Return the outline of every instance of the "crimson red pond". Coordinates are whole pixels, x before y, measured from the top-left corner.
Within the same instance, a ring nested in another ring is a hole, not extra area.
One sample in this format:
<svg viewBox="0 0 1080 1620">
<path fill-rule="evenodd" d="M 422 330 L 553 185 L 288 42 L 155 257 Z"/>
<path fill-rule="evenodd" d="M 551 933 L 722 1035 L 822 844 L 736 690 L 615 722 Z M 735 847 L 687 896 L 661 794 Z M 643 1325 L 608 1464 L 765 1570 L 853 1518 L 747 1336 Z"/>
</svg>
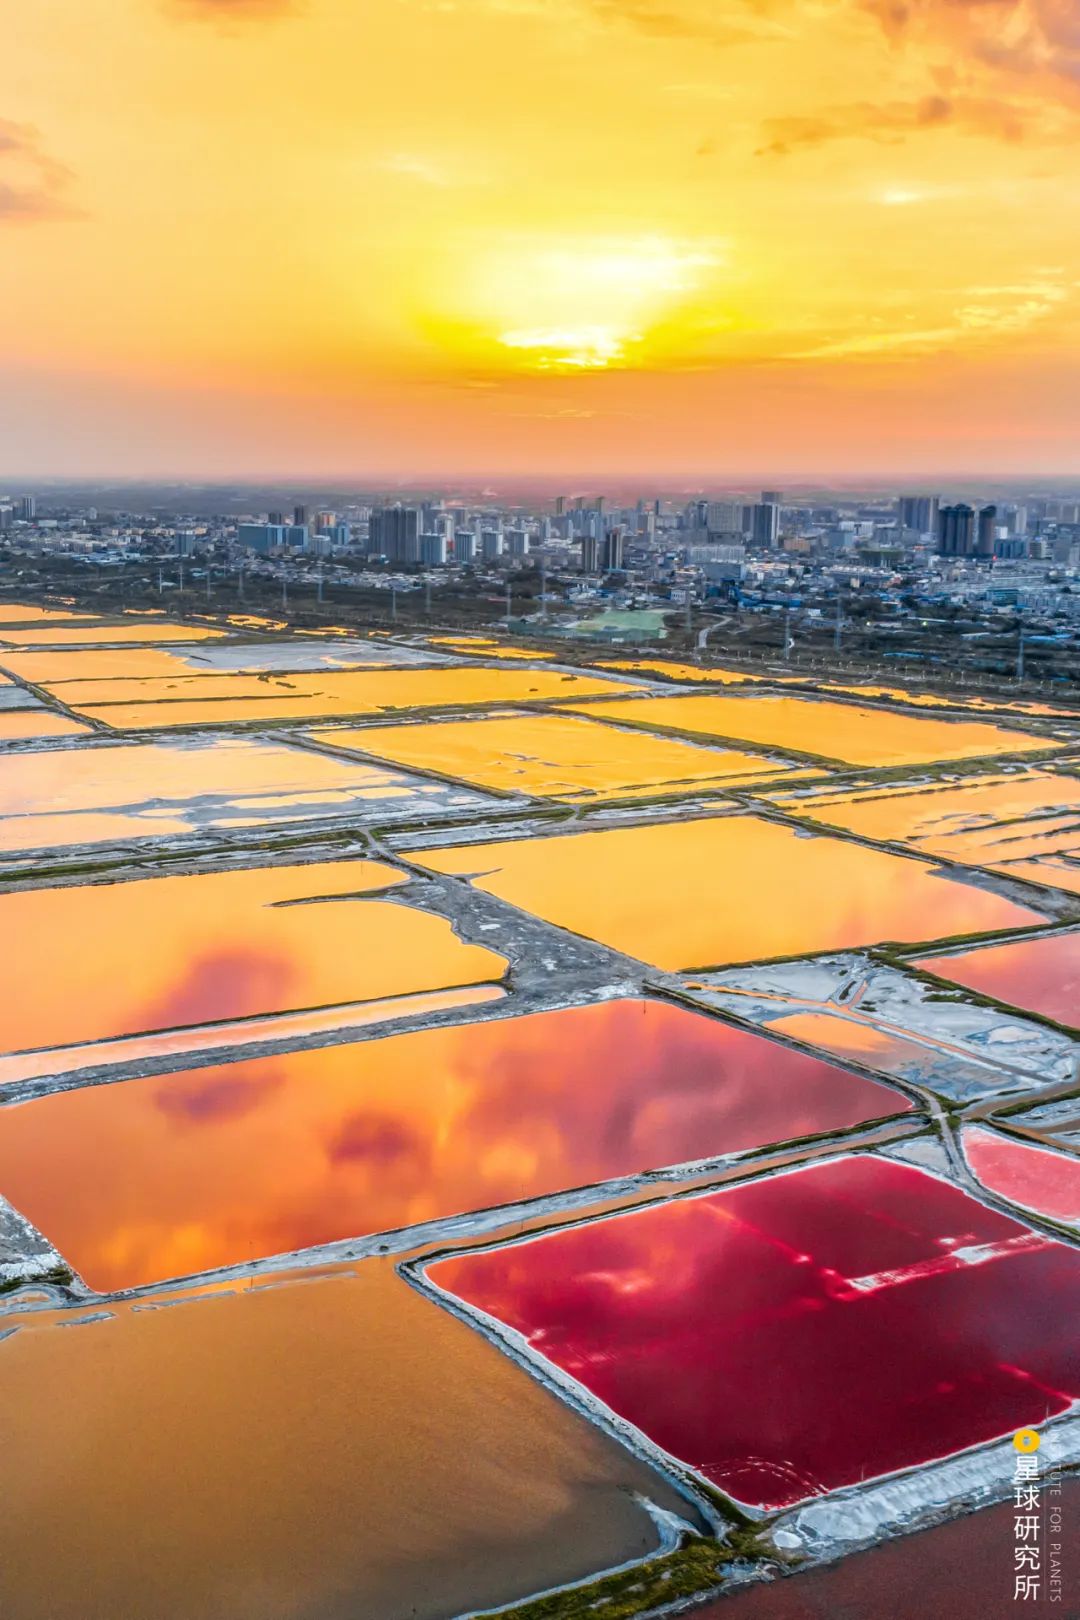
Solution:
<svg viewBox="0 0 1080 1620">
<path fill-rule="evenodd" d="M 686 1197 L 431 1265 L 428 1276 L 442 1289 L 525 1337 L 531 1348 L 667 1452 L 743 1503 L 773 1508 L 943 1456 L 1042 1421 L 1080 1397 L 1080 1368 L 1072 1326 L 1080 1307 L 1080 1253 L 985 1207 L 957 1187 L 920 1170 L 869 1155 L 852 1155 L 707 1195 Z"/>
<path fill-rule="evenodd" d="M 0 1110 L 0 1186 L 94 1288 L 110 1291 L 342 1238 L 402 1227 L 904 1112 L 912 1104 L 896 1090 L 697 1013 L 660 1002 L 622 1001 L 426 1031 L 67 1091 Z"/>
</svg>

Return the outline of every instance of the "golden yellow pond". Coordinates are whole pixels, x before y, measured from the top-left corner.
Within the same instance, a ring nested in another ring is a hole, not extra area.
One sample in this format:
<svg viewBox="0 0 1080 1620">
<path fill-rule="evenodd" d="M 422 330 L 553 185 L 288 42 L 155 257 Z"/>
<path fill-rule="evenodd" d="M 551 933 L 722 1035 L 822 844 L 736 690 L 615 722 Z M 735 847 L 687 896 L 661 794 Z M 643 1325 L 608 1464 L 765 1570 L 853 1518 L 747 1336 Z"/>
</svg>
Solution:
<svg viewBox="0 0 1080 1620">
<path fill-rule="evenodd" d="M 358 749 L 385 760 L 439 772 L 485 788 L 575 801 L 650 796 L 658 793 L 721 788 L 735 781 L 772 779 L 786 767 L 759 756 L 702 747 L 641 732 L 631 732 L 576 716 L 517 714 L 492 718 L 314 733 L 323 740 Z"/>
<path fill-rule="evenodd" d="M 770 793 L 769 798 L 794 815 L 876 840 L 909 844 L 914 850 L 1073 890 L 1080 888 L 1080 777 L 1034 770 L 977 777 L 960 783 L 933 782 L 806 795 Z"/>
<path fill-rule="evenodd" d="M 97 620 L 84 626 L 72 625 L 42 629 L 4 629 L 0 633 L 0 646 L 18 647 L 91 645 L 96 644 L 174 642 L 197 641 L 223 636 L 222 630 L 192 625 L 169 624 L 160 621 L 144 624 L 130 622 L 107 624 Z"/>
<path fill-rule="evenodd" d="M 459 651 L 478 656 L 512 660 L 551 660 L 555 655 L 553 651 L 523 648 L 480 637 L 462 636 L 436 636 L 429 639 L 431 645 Z"/>
<path fill-rule="evenodd" d="M 964 719 L 951 721 L 787 695 L 714 695 L 650 697 L 589 705 L 589 712 L 632 724 L 671 729 L 704 736 L 745 741 L 855 765 L 888 766 L 1046 750 L 1054 747 L 1054 740 Z"/>
<path fill-rule="evenodd" d="M 638 660 L 598 660 L 598 668 L 648 675 L 655 675 L 672 681 L 730 685 L 749 683 L 759 683 L 770 678 L 727 668 L 697 666 L 666 660 Z"/>
<path fill-rule="evenodd" d="M 65 609 L 50 608 L 37 605 L 28 605 L 6 602 L 0 603 L 0 625 L 29 625 L 80 620 L 90 624 L 101 622 L 99 616 Z"/>
<path fill-rule="evenodd" d="M 703 967 L 810 953 L 886 941 L 915 941 L 1037 924 L 1040 914 L 936 873 L 930 865 L 828 836 L 809 836 L 753 816 L 731 816 L 423 851 L 413 858 L 433 870 L 468 877 L 475 886 L 565 928 L 664 969 Z"/>
<path fill-rule="evenodd" d="M 544 669 L 535 670 L 472 666 L 360 671 L 318 671 L 256 677 L 241 675 L 203 675 L 171 681 L 95 682 L 78 691 L 64 682 L 63 701 L 74 709 L 118 729 L 139 729 L 178 725 L 210 725 L 242 722 L 373 714 L 413 709 L 547 701 L 623 692 L 627 687 L 599 678 Z"/>
</svg>

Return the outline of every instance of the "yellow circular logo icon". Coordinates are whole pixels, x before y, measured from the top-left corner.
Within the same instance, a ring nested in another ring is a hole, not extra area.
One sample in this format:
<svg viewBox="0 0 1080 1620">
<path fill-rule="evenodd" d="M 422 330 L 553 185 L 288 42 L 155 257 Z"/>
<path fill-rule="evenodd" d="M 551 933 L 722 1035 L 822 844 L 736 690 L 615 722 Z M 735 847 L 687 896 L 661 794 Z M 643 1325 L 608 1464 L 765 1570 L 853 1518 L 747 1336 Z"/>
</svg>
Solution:
<svg viewBox="0 0 1080 1620">
<path fill-rule="evenodd" d="M 1040 1445 L 1040 1436 L 1036 1430 L 1029 1428 L 1019 1430 L 1015 1435 L 1013 1442 L 1014 1447 L 1018 1452 L 1031 1453 L 1037 1451 Z"/>
</svg>

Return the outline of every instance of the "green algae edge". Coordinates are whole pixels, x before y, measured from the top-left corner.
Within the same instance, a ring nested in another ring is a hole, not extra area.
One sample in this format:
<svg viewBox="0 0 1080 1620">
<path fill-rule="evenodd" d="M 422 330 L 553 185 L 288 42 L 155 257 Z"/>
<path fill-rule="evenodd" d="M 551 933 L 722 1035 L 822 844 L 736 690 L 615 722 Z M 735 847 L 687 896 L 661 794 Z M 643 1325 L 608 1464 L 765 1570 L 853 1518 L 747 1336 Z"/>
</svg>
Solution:
<svg viewBox="0 0 1080 1620">
<path fill-rule="evenodd" d="M 767 1558 L 774 1563 L 778 1560 L 775 1550 L 765 1545 L 751 1527 L 733 1524 L 722 1541 L 712 1538 L 692 1538 L 674 1551 L 580 1585 L 553 1592 L 498 1611 L 499 1620 L 633 1620 L 663 1605 L 715 1591 L 730 1565 Z"/>
</svg>

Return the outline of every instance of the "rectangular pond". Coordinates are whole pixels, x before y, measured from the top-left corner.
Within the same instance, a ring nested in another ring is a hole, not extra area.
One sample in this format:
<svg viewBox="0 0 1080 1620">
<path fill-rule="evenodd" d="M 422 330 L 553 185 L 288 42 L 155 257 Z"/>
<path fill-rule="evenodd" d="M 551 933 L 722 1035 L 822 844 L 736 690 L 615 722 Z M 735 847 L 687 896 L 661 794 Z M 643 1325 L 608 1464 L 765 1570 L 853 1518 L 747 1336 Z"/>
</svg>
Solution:
<svg viewBox="0 0 1080 1620">
<path fill-rule="evenodd" d="M 436 771 L 490 789 L 578 802 L 724 789 L 733 783 L 771 780 L 789 769 L 786 762 L 734 751 L 713 749 L 638 731 L 630 731 L 574 715 L 513 713 L 474 720 L 450 721 L 316 733 L 322 740 L 358 749 L 377 758 Z"/>
<path fill-rule="evenodd" d="M 946 720 L 800 696 L 748 693 L 649 697 L 590 706 L 590 712 L 632 724 L 665 728 L 718 739 L 742 741 L 854 765 L 881 767 L 1046 750 L 1054 746 L 1054 739 L 964 719 Z"/>
<path fill-rule="evenodd" d="M 479 666 L 442 666 L 432 669 L 300 672 L 256 677 L 240 674 L 190 676 L 171 680 L 67 682 L 56 690 L 69 707 L 121 730 L 178 725 L 214 725 L 256 721 L 271 725 L 280 720 L 387 713 L 415 709 L 549 701 L 624 690 L 603 678 L 544 669 L 486 668 Z"/>
<path fill-rule="evenodd" d="M 871 787 L 769 793 L 768 798 L 790 814 L 876 840 L 904 843 L 920 853 L 940 856 L 963 864 L 980 865 L 1002 873 L 1080 891 L 1080 776 L 1032 769 L 975 777 L 959 782 L 927 782 Z"/>
<path fill-rule="evenodd" d="M 108 741 L 84 748 L 19 753 L 0 764 L 0 851 L 6 852 L 269 826 L 345 815 L 360 822 L 389 817 L 406 820 L 479 811 L 493 802 L 477 793 L 378 766 L 252 737 L 217 737 L 116 745 Z"/>
<path fill-rule="evenodd" d="M 930 973 L 1016 1007 L 1032 1011 L 1067 1025 L 1080 1028 L 1080 928 L 1071 932 L 1057 933 L 923 958 L 914 963 Z"/>
<path fill-rule="evenodd" d="M 42 685 L 101 682 L 140 682 L 144 680 L 178 680 L 201 674 L 210 675 L 315 672 L 325 669 L 374 668 L 439 663 L 436 654 L 375 640 L 298 638 L 278 641 L 217 641 L 175 646 L 104 648 L 84 648 L 71 651 L 31 651 L 0 653 L 3 666 L 23 679 Z M 116 688 L 109 686 L 102 695 L 115 698 Z M 121 690 L 137 694 L 137 684 Z"/>
<path fill-rule="evenodd" d="M 91 732 L 93 728 L 70 717 L 42 707 L 0 711 L 0 742 L 31 741 L 46 738 L 85 735 Z"/>
<path fill-rule="evenodd" d="M 969 1167 L 978 1181 L 990 1191 L 1012 1203 L 1059 1221 L 1080 1226 L 1080 1157 L 1027 1144 L 1000 1132 L 981 1126 L 966 1126 L 961 1133 L 962 1148 Z"/>
<path fill-rule="evenodd" d="M 480 888 L 560 926 L 662 968 L 691 968 L 815 952 L 878 941 L 916 940 L 1024 926 L 1041 921 L 1039 914 L 978 888 L 940 875 L 928 864 L 833 837 L 809 835 L 755 816 L 737 815 L 420 851 L 414 858 L 434 870 L 464 876 Z"/>
<path fill-rule="evenodd" d="M 72 1090 L 0 1109 L 0 1191 L 40 1229 L 93 1288 L 102 1291 L 131 1287 L 349 1237 L 361 1237 L 904 1114 L 912 1106 L 904 1094 L 710 1017 L 662 1003 L 633 1000 L 427 1030 Z"/>
<path fill-rule="evenodd" d="M 910 1167 L 862 1154 L 763 1179 L 714 1194 L 684 1198 L 431 1265 L 427 1275 L 439 1288 L 524 1338 L 537 1358 L 553 1366 L 663 1449 L 745 1504 L 772 1508 L 941 1457 L 1043 1421 L 1080 1398 L 1080 1369 L 1073 1325 L 1080 1306 L 1080 1253 L 987 1208 L 952 1184 Z"/>
<path fill-rule="evenodd" d="M 272 1286 L 118 1306 L 75 1327 L 71 1311 L 20 1317 L 0 1348 L 5 1440 L 0 1450 L 0 1551 L 6 1620 L 435 1620 L 498 1606 L 652 1553 L 660 1538 L 646 1503 L 694 1518 L 692 1510 L 663 1478 L 544 1390 L 463 1324 L 433 1305 L 376 1261 Z"/>
<path fill-rule="evenodd" d="M 223 636 L 225 632 L 219 629 L 196 625 L 171 623 L 162 619 L 145 622 L 126 620 L 118 623 L 92 619 L 84 623 L 18 629 L 0 625 L 0 657 L 4 647 L 70 647 L 119 644 L 124 643 L 189 642 L 202 641 Z"/>
<path fill-rule="evenodd" d="M 0 1015 L 0 1053 L 59 1047 L 128 1035 L 498 980 L 506 969 L 503 957 L 458 939 L 447 921 L 379 896 L 404 881 L 402 874 L 379 862 L 358 859 L 7 892 L 0 896 L 0 937 L 19 944 L 6 955 Z"/>
</svg>

